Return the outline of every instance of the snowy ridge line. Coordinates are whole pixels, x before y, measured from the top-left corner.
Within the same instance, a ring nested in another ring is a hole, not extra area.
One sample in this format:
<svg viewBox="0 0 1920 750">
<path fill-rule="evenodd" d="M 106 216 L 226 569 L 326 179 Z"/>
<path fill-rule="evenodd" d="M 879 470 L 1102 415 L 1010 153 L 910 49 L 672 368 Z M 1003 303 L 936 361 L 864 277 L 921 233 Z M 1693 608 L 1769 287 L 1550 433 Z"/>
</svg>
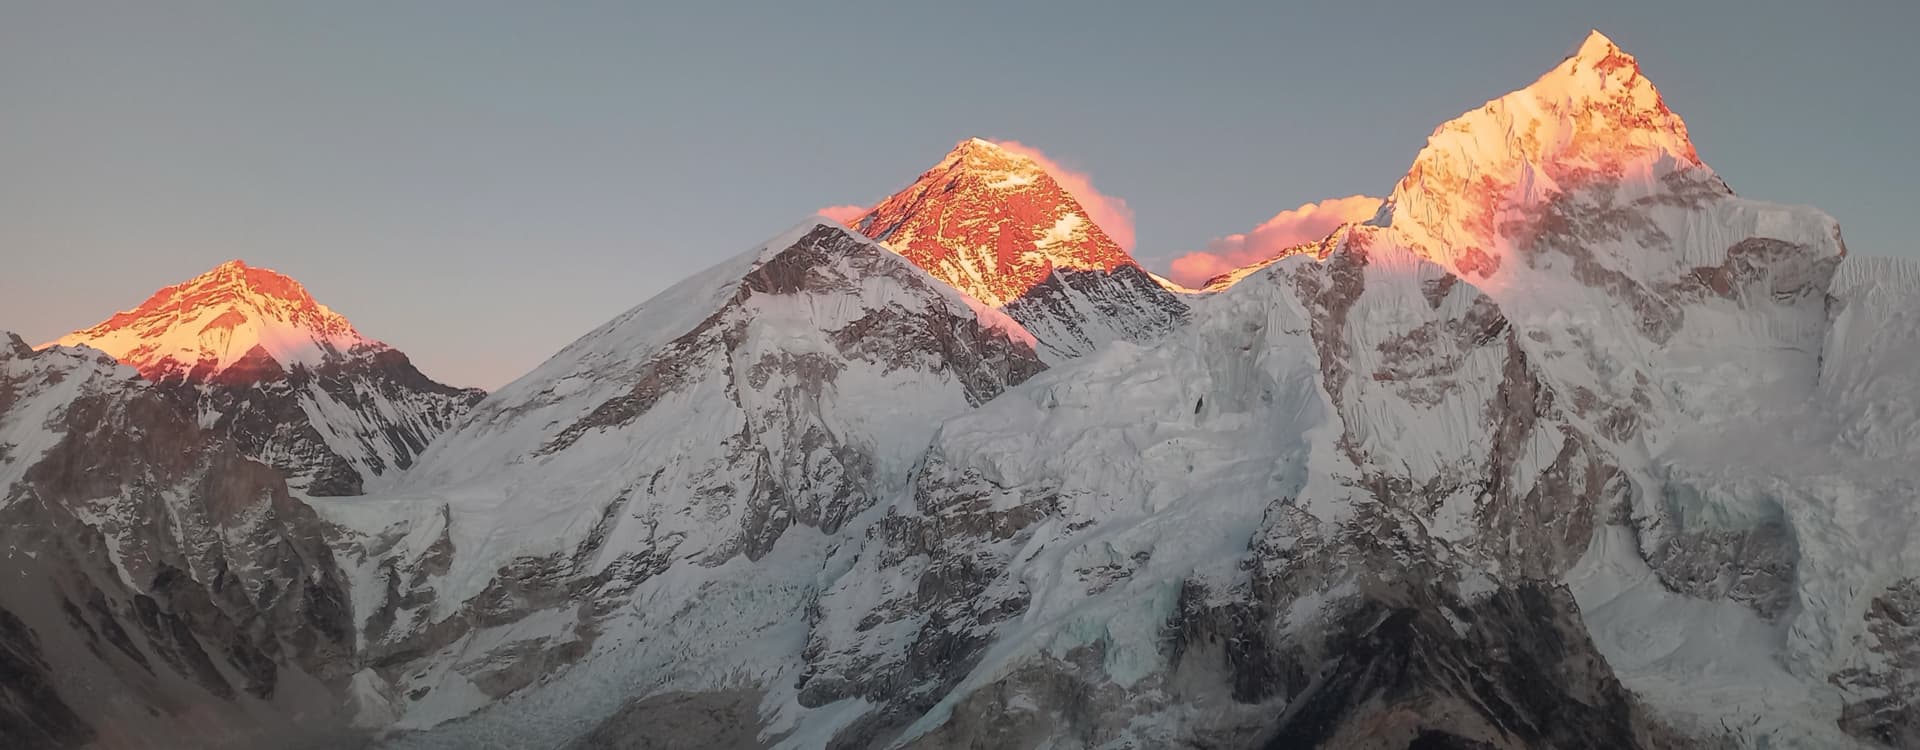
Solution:
<svg viewBox="0 0 1920 750">
<path fill-rule="evenodd" d="M 1862 292 L 1863 287 L 1912 294 L 1920 294 L 1920 262 L 1913 259 L 1892 257 L 1865 257 L 1856 255 L 1847 257 L 1838 267 L 1829 286 L 1829 294 L 1835 297 L 1844 298 Z"/>
</svg>

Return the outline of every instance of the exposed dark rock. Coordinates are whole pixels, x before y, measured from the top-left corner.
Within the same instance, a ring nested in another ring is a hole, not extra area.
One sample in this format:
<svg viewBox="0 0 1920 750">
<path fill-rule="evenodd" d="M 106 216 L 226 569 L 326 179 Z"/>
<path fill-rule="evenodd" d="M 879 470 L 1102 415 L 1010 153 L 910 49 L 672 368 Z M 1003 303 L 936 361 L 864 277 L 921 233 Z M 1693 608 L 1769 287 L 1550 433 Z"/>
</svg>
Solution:
<svg viewBox="0 0 1920 750">
<path fill-rule="evenodd" d="M 330 699 L 310 693 L 351 673 L 352 634 L 346 594 L 314 511 L 290 495 L 279 471 L 240 456 L 221 432 L 202 426 L 193 394 L 122 378 L 115 369 L 69 371 L 66 375 L 90 380 L 49 426 L 59 437 L 0 499 L 0 538 L 6 580 L 26 582 L 0 591 L 0 605 L 42 626 L 58 625 L 67 631 L 40 651 L 65 702 L 88 723 L 111 733 L 180 730 L 183 742 L 211 747 L 288 730 L 293 724 L 321 730 L 333 712 Z M 299 709 L 244 709 L 242 703 L 279 701 L 290 676 L 297 676 Z M 69 354 L 50 355 L 49 366 L 73 367 Z"/>
<path fill-rule="evenodd" d="M 758 737 L 762 723 L 758 714 L 762 693 L 750 689 L 699 693 L 666 693 L 631 702 L 569 746 L 573 750 L 741 750 L 770 747 L 776 738 L 763 741 Z"/>
<path fill-rule="evenodd" d="M 1828 678 L 1831 683 L 1851 693 L 1839 722 L 1842 729 L 1857 737 L 1896 748 L 1920 747 L 1920 579 L 1908 578 L 1894 582 L 1871 600 L 1864 617 L 1866 629 L 1859 642 L 1869 657 L 1865 664 L 1842 670 Z"/>
<path fill-rule="evenodd" d="M 1706 599 L 1729 599 L 1745 604 L 1769 621 L 1777 620 L 1794 602 L 1793 582 L 1798 551 L 1784 523 L 1772 522 L 1745 529 L 1708 529 L 1685 531 L 1670 536 L 1647 556 L 1649 565 L 1658 573 L 1663 584 L 1674 591 Z"/>
<path fill-rule="evenodd" d="M 52 667 L 40 653 L 38 640 L 23 622 L 10 611 L 0 607 L 0 745 L 21 750 L 77 747 L 95 738 L 95 730 L 70 707 L 55 687 L 50 671 Z"/>
</svg>

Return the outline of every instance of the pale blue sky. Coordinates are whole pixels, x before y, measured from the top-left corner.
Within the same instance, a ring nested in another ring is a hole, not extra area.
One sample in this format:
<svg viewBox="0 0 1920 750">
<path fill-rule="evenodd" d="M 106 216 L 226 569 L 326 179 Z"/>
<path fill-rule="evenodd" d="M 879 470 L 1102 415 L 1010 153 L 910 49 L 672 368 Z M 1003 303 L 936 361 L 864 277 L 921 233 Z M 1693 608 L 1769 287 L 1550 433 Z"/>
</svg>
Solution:
<svg viewBox="0 0 1920 750">
<path fill-rule="evenodd" d="M 1135 210 L 1139 258 L 1158 271 L 1174 256 L 1309 200 L 1390 190 L 1435 124 L 1536 78 L 1598 27 L 1631 53 L 1689 125 L 1701 154 L 1744 196 L 1820 206 L 1839 219 L 1854 253 L 1920 256 L 1900 222 L 1914 209 L 1920 73 L 1911 38 L 1920 30 L 1920 2 L 1901 2 L 1371 3 L 793 3 L 265 2 L 0 2 L 0 325 L 39 343 L 138 303 L 146 294 L 234 257 L 289 273 L 369 334 L 407 350 L 429 375 L 462 385 L 500 386 L 587 330 L 692 272 L 752 245 L 825 205 L 874 200 L 904 185 L 963 137 L 1021 140 L 1080 170 Z"/>
</svg>

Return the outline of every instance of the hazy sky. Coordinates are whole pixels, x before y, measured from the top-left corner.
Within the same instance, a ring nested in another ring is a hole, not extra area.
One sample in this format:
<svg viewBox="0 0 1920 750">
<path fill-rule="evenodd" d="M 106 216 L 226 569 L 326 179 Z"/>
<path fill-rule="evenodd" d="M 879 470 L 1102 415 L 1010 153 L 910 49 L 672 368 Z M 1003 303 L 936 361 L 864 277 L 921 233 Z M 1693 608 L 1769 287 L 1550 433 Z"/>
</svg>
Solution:
<svg viewBox="0 0 1920 750">
<path fill-rule="evenodd" d="M 455 384 L 498 387 L 621 310 L 831 204 L 869 202 L 903 186 L 965 136 L 1015 139 L 1043 150 L 1134 210 L 1138 257 L 1151 268 L 1308 200 L 1389 191 L 1435 125 L 1538 77 L 1598 27 L 1634 56 L 1689 126 L 1701 154 L 1743 196 L 1820 206 L 1839 219 L 1854 253 L 1920 257 L 1902 222 L 1914 211 L 1920 108 L 1920 2 L 1798 2 L 1418 3 L 1130 3 L 322 2 L 0 2 L 0 325 L 37 343 L 90 324 L 232 257 L 289 273 L 368 334 L 406 350 L 429 375 Z"/>
</svg>

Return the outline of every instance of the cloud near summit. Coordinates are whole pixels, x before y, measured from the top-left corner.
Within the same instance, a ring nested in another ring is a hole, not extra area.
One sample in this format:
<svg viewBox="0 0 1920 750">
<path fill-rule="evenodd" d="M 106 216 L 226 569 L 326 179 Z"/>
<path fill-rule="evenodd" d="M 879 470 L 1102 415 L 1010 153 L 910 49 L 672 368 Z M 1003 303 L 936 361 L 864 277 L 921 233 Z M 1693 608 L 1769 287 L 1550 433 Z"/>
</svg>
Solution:
<svg viewBox="0 0 1920 750">
<path fill-rule="evenodd" d="M 816 214 L 850 226 L 857 220 L 871 209 L 872 207 L 852 204 L 845 204 L 824 207 L 817 210 Z"/>
<path fill-rule="evenodd" d="M 1309 203 L 1277 214 L 1249 232 L 1229 235 L 1209 241 L 1205 250 L 1187 253 L 1171 262 L 1169 278 L 1188 287 L 1199 287 L 1209 279 L 1222 273 L 1272 258 L 1293 246 L 1322 239 L 1341 224 L 1367 221 L 1377 213 L 1384 200 L 1370 196 L 1354 195 Z"/>
<path fill-rule="evenodd" d="M 1124 250 L 1131 252 L 1135 242 L 1134 213 L 1123 198 L 1103 194 L 1095 188 L 1089 175 L 1064 166 L 1037 148 L 1017 141 L 988 139 L 1003 149 L 1032 160 L 1041 166 L 1055 182 L 1082 206 L 1091 221 Z M 820 208 L 816 213 L 850 225 L 873 207 L 848 204 Z"/>
<path fill-rule="evenodd" d="M 1035 147 L 1017 141 L 990 139 L 994 143 L 1011 152 L 1031 159 L 1040 165 L 1088 214 L 1088 218 L 1125 251 L 1132 252 L 1135 242 L 1134 213 L 1123 198 L 1103 194 L 1094 188 L 1090 175 L 1063 166 Z"/>
</svg>

